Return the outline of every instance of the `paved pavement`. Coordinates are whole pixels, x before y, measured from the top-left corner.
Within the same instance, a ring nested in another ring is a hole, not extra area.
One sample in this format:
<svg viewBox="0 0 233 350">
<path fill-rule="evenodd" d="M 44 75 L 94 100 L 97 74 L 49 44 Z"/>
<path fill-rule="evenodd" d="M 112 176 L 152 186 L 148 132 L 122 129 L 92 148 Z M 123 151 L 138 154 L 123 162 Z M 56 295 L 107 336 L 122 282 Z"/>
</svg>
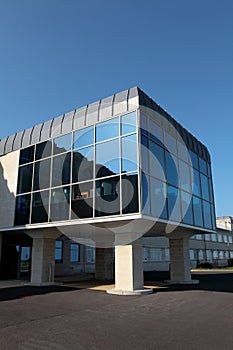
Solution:
<svg viewBox="0 0 233 350">
<path fill-rule="evenodd" d="M 205 349 L 232 349 L 233 339 L 233 273 L 217 272 L 203 272 L 193 275 L 193 278 L 200 280 L 200 286 L 173 286 L 155 289 L 155 293 L 147 296 L 123 296 L 109 295 L 102 291 L 94 291 L 86 289 L 76 289 L 69 286 L 37 287 L 22 286 L 0 290 L 0 350 L 110 350 L 145 349 L 152 350 L 169 349 L 174 350 Z M 147 274 L 146 278 L 153 280 L 162 278 L 156 274 L 155 276 Z"/>
</svg>

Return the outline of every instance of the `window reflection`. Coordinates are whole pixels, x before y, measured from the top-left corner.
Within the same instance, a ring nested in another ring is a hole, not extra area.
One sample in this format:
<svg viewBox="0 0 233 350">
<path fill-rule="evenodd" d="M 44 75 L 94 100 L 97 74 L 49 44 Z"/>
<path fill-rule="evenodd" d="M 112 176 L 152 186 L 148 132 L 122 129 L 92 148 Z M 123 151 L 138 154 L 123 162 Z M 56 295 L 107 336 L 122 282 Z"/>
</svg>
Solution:
<svg viewBox="0 0 233 350">
<path fill-rule="evenodd" d="M 193 170 L 193 179 L 192 190 L 193 194 L 200 197 L 201 195 L 200 179 L 200 175 L 199 171 L 198 171 L 194 169 Z"/>
<path fill-rule="evenodd" d="M 96 125 L 96 142 L 98 142 L 113 138 L 118 137 L 119 135 L 119 118 L 117 117 L 104 122 L 100 123 Z"/>
<path fill-rule="evenodd" d="M 180 202 L 180 194 L 178 189 L 172 186 L 168 186 L 168 210 L 169 218 L 170 220 L 181 221 L 181 217 Z"/>
<path fill-rule="evenodd" d="M 78 182 L 92 179 L 93 178 L 94 154 L 94 149 L 92 145 L 91 147 L 87 147 L 73 152 L 73 182 Z"/>
<path fill-rule="evenodd" d="M 119 146 L 119 139 L 115 139 L 117 140 L 114 140 L 103 143 L 96 145 L 96 177 L 102 177 L 107 175 L 111 175 L 118 174 L 120 171 L 120 167 Z"/>
<path fill-rule="evenodd" d="M 32 191 L 31 190 L 32 184 L 32 178 L 33 164 L 28 164 L 30 165 L 26 165 L 19 168 L 18 175 L 18 181 L 17 194 L 19 194 Z"/>
<path fill-rule="evenodd" d="M 91 181 L 89 182 L 85 182 L 78 184 L 73 185 L 72 188 L 71 209 L 72 209 L 71 214 L 71 218 L 74 219 L 85 218 L 89 218 L 93 217 L 93 182 Z"/>
<path fill-rule="evenodd" d="M 70 183 L 70 174 L 71 158 L 71 154 L 69 153 L 67 154 L 63 154 L 59 156 L 53 157 L 52 177 L 52 187 L 59 186 Z"/>
<path fill-rule="evenodd" d="M 178 154 L 179 158 L 180 158 L 188 163 L 189 161 L 189 153 L 187 148 L 185 144 L 178 141 L 177 142 L 178 150 Z"/>
<path fill-rule="evenodd" d="M 207 175 L 207 165 L 205 161 L 206 160 L 204 160 L 201 158 L 199 158 L 200 171 L 205 174 Z"/>
<path fill-rule="evenodd" d="M 51 156 L 52 146 L 52 142 L 50 141 L 46 141 L 36 145 L 36 147 L 35 160 L 39 160 L 44 158 L 49 157 Z"/>
<path fill-rule="evenodd" d="M 34 223 L 47 222 L 48 220 L 49 200 L 49 191 L 40 191 L 42 192 L 37 192 L 33 194 L 32 205 L 32 213 L 31 222 Z"/>
<path fill-rule="evenodd" d="M 94 144 L 94 127 L 92 126 L 76 131 L 74 134 L 74 140 L 73 147 L 74 149 L 84 147 L 89 145 Z"/>
<path fill-rule="evenodd" d="M 188 164 L 184 162 L 179 160 L 179 168 L 180 184 L 180 188 L 186 191 L 190 192 L 191 190 L 190 172 L 189 166 Z"/>
<path fill-rule="evenodd" d="M 208 228 L 212 228 L 211 211 L 210 204 L 208 202 L 204 201 L 203 200 L 203 205 L 204 221 L 204 226 Z"/>
<path fill-rule="evenodd" d="M 197 154 L 191 151 L 189 151 L 191 163 L 191 166 L 197 169 L 199 169 L 199 165 L 198 158 Z"/>
<path fill-rule="evenodd" d="M 181 199 L 182 217 L 182 221 L 189 224 L 193 224 L 193 213 L 192 202 L 192 198 L 191 194 L 181 191 Z"/>
<path fill-rule="evenodd" d="M 140 123 L 141 133 L 147 136 L 148 134 L 147 118 L 147 117 L 142 114 L 140 114 Z"/>
<path fill-rule="evenodd" d="M 164 171 L 165 167 L 164 160 L 164 149 L 162 148 L 152 141 L 149 140 L 149 147 L 150 151 L 149 155 L 150 167 L 150 174 L 162 180 L 165 180 L 165 176 Z"/>
<path fill-rule="evenodd" d="M 201 199 L 194 196 L 193 197 L 193 203 L 194 219 L 194 224 L 198 226 L 203 226 L 203 221 L 202 210 L 202 206 Z"/>
<path fill-rule="evenodd" d="M 135 174 L 131 174 L 125 175 L 122 176 L 122 213 L 125 214 L 137 212 L 139 211 L 138 198 L 138 175 L 136 172 Z"/>
<path fill-rule="evenodd" d="M 31 146 L 21 150 L 20 153 L 19 165 L 22 165 L 33 161 L 34 159 L 34 146 Z"/>
<path fill-rule="evenodd" d="M 138 169 L 138 167 L 137 162 L 138 164 L 137 157 L 137 136 L 138 135 L 135 134 L 125 137 L 122 138 L 122 172 L 127 172 L 134 171 Z"/>
<path fill-rule="evenodd" d="M 95 216 L 103 216 L 120 214 L 120 192 L 119 187 L 120 185 L 119 180 L 120 180 L 119 176 L 115 176 L 117 177 L 113 177 L 99 180 L 96 181 L 96 199 L 95 203 L 96 205 Z"/>
<path fill-rule="evenodd" d="M 149 174 L 149 156 L 148 145 L 148 141 L 147 137 L 146 137 L 142 135 L 141 138 L 141 167 L 144 172 L 148 174 Z"/>
<path fill-rule="evenodd" d="M 50 187 L 50 169 L 51 159 L 47 159 L 35 163 L 34 168 L 34 182 L 33 189 L 36 190 L 48 188 Z"/>
<path fill-rule="evenodd" d="M 65 152 L 71 150 L 71 145 L 72 135 L 71 133 L 66 135 L 65 135 L 54 139 L 53 142 L 53 155 Z"/>
<path fill-rule="evenodd" d="M 208 179 L 205 175 L 201 174 L 200 173 L 201 178 L 201 182 L 202 194 L 202 198 L 207 199 L 205 200 L 209 200 L 209 186 Z"/>
<path fill-rule="evenodd" d="M 142 174 L 142 210 L 144 214 L 146 214 L 150 215 L 150 197 L 149 180 L 149 176 L 143 173 Z"/>
<path fill-rule="evenodd" d="M 121 119 L 121 125 L 122 135 L 134 132 L 136 132 L 136 127 L 137 123 L 136 118 L 136 112 L 133 112 L 122 116 Z"/>
<path fill-rule="evenodd" d="M 163 140 L 163 132 L 162 128 L 157 125 L 159 124 L 157 124 L 150 119 L 148 121 L 149 123 L 148 128 L 149 126 L 148 133 L 150 138 L 157 143 L 162 146 L 164 145 Z"/>
<path fill-rule="evenodd" d="M 51 191 L 50 212 L 50 215 L 51 221 L 68 220 L 69 218 L 69 210 L 70 194 L 70 190 L 69 186 L 53 189 Z"/>
<path fill-rule="evenodd" d="M 167 150 L 166 152 L 166 169 L 167 181 L 168 183 L 177 187 L 178 187 L 178 161 L 176 157 L 168 152 Z"/>
<path fill-rule="evenodd" d="M 167 201 L 166 184 L 163 182 L 159 180 L 155 179 L 151 177 L 150 180 L 151 203 L 151 214 L 154 216 L 163 218 L 167 218 L 168 214 L 167 213 Z"/>
<path fill-rule="evenodd" d="M 177 150 L 176 139 L 172 136 L 169 134 L 165 132 L 165 145 L 168 151 L 169 152 L 174 153 L 172 154 L 177 155 Z"/>
<path fill-rule="evenodd" d="M 31 194 L 27 194 L 25 195 L 17 196 L 16 199 L 15 219 L 15 225 L 22 225 L 27 224 L 29 223 L 30 207 Z"/>
</svg>

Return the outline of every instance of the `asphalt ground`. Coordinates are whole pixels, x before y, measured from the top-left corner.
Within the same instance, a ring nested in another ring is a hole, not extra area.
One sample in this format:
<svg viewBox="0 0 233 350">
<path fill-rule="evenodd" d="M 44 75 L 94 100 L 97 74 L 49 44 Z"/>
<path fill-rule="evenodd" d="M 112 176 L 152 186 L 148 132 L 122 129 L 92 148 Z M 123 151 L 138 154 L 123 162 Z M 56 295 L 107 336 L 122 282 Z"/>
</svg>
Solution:
<svg viewBox="0 0 233 350">
<path fill-rule="evenodd" d="M 160 288 L 160 282 L 154 290 L 154 294 L 142 296 L 124 296 L 110 295 L 104 292 L 73 288 L 68 286 L 38 287 L 24 286 L 0 289 L 0 350 L 86 350 L 169 349 L 175 350 L 190 349 L 233 349 L 233 272 L 212 272 L 193 273 L 192 278 L 201 280 L 199 285 L 188 286 L 174 285 Z M 151 284 L 157 285 L 154 280 L 161 280 L 167 274 L 144 274 Z"/>
</svg>

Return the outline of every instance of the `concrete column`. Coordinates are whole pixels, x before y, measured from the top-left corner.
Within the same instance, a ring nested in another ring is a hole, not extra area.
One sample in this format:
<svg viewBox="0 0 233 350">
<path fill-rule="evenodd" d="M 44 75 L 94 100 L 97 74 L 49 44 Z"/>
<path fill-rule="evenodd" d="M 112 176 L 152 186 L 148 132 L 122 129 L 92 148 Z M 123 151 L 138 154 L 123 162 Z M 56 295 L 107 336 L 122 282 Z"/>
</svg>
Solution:
<svg viewBox="0 0 233 350">
<path fill-rule="evenodd" d="M 2 233 L 0 233 L 0 273 L 1 271 L 1 262 L 2 248 Z"/>
<path fill-rule="evenodd" d="M 56 240 L 60 235 L 60 233 L 56 232 L 55 233 L 47 231 L 40 230 L 35 231 L 37 232 L 32 232 L 28 233 L 33 239 L 32 251 L 31 274 L 31 278 L 30 282 L 34 285 L 43 285 L 54 284 L 55 257 L 55 244 Z"/>
<path fill-rule="evenodd" d="M 113 248 L 96 248 L 96 253 L 95 272 L 95 278 L 99 280 L 112 280 L 114 279 L 113 270 L 113 262 L 114 264 L 113 257 Z"/>
<path fill-rule="evenodd" d="M 116 245 L 115 250 L 115 288 L 107 291 L 108 293 L 115 294 L 123 295 L 148 294 L 153 291 L 150 289 L 144 289 L 143 268 L 142 243 L 142 238 L 140 238 L 127 245 Z"/>
<path fill-rule="evenodd" d="M 190 263 L 189 246 L 189 238 L 191 237 L 187 236 L 189 237 L 175 238 L 169 238 L 170 256 L 170 281 L 168 282 L 172 283 L 177 284 L 175 283 L 184 284 L 189 284 L 198 283 L 198 281 L 194 280 L 191 279 Z"/>
</svg>

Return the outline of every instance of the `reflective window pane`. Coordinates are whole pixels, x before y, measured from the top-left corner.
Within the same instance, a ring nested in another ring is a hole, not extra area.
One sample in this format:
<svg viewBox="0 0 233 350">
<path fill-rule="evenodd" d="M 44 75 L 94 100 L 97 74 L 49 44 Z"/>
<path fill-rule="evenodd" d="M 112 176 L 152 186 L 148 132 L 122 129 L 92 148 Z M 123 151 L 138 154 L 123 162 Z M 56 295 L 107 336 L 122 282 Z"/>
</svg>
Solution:
<svg viewBox="0 0 233 350">
<path fill-rule="evenodd" d="M 93 181 L 89 181 L 91 182 L 85 182 L 78 184 L 72 186 L 71 208 L 71 219 L 89 218 L 93 217 Z"/>
<path fill-rule="evenodd" d="M 209 178 L 209 198 L 212 203 L 214 203 L 213 188 L 211 178 Z"/>
<path fill-rule="evenodd" d="M 96 193 L 95 212 L 95 216 L 102 216 L 115 215 L 120 214 L 120 184 L 119 180 L 120 180 L 119 176 L 108 178 L 107 178 L 99 180 L 96 181 Z"/>
<path fill-rule="evenodd" d="M 148 174 L 149 174 L 149 158 L 148 143 L 148 139 L 143 134 L 141 137 L 141 167 L 143 171 L 144 172 Z"/>
<path fill-rule="evenodd" d="M 71 150 L 72 135 L 71 133 L 66 135 L 53 139 L 53 154 L 57 154 L 65 152 Z"/>
<path fill-rule="evenodd" d="M 138 176 L 137 172 L 132 174 L 124 175 L 122 177 L 122 213 L 125 214 L 137 212 L 139 211 L 138 198 Z"/>
<path fill-rule="evenodd" d="M 148 121 L 149 125 L 148 126 L 148 134 L 151 139 L 157 143 L 162 146 L 164 145 L 163 138 L 163 131 L 161 127 L 150 119 Z"/>
<path fill-rule="evenodd" d="M 56 240 L 55 249 L 55 262 L 58 263 L 62 263 L 63 257 L 63 241 Z"/>
<path fill-rule="evenodd" d="M 74 149 L 84 147 L 89 145 L 94 144 L 94 127 L 92 126 L 76 131 L 74 134 L 74 140 L 73 147 Z"/>
<path fill-rule="evenodd" d="M 165 138 L 164 142 L 165 140 L 165 145 L 167 150 L 175 155 L 177 155 L 177 148 L 176 139 L 172 136 L 169 134 L 165 132 Z"/>
<path fill-rule="evenodd" d="M 19 165 L 25 164 L 33 161 L 34 159 L 34 146 L 31 146 L 21 150 L 20 153 Z"/>
<path fill-rule="evenodd" d="M 18 175 L 18 181 L 17 194 L 23 193 L 30 192 L 32 187 L 32 178 L 33 164 L 29 164 L 19 168 Z"/>
<path fill-rule="evenodd" d="M 72 263 L 76 263 L 80 261 L 80 245 L 75 243 L 71 243 L 73 244 L 70 244 L 70 262 Z"/>
<path fill-rule="evenodd" d="M 53 189 L 51 190 L 50 209 L 50 217 L 51 221 L 68 220 L 69 218 L 69 213 L 70 193 L 70 188 L 71 187 L 67 186 L 65 187 Z"/>
<path fill-rule="evenodd" d="M 145 215 L 146 214 L 150 215 L 150 198 L 149 181 L 149 176 L 143 173 L 142 174 L 142 211 Z"/>
<path fill-rule="evenodd" d="M 150 174 L 162 180 L 165 180 L 165 173 L 164 154 L 164 149 L 153 142 L 149 140 L 149 147 L 150 153 L 149 151 L 150 170 Z"/>
<path fill-rule="evenodd" d="M 73 152 L 73 182 L 78 182 L 92 179 L 93 177 L 94 156 L 94 149 L 92 145 L 91 147 L 87 147 Z"/>
<path fill-rule="evenodd" d="M 168 186 L 168 210 L 169 218 L 170 220 L 181 221 L 181 217 L 180 200 L 180 194 L 178 189 L 172 186 Z"/>
<path fill-rule="evenodd" d="M 182 216 L 182 220 L 184 223 L 193 224 L 193 215 L 192 200 L 192 196 L 186 192 L 181 191 L 181 200 Z"/>
<path fill-rule="evenodd" d="M 137 126 L 136 112 L 133 112 L 122 116 L 121 119 L 121 125 L 122 135 L 134 132 L 136 132 Z"/>
<path fill-rule="evenodd" d="M 191 166 L 196 169 L 199 169 L 199 165 L 198 158 L 197 154 L 191 151 L 189 151 L 191 163 Z"/>
<path fill-rule="evenodd" d="M 36 145 L 36 147 L 35 160 L 39 160 L 44 158 L 49 157 L 51 156 L 52 146 L 52 142 L 49 140 Z"/>
<path fill-rule="evenodd" d="M 194 169 L 193 170 L 193 179 L 192 190 L 193 194 L 200 197 L 201 195 L 201 190 L 200 179 L 200 175 L 199 171 L 198 171 Z"/>
<path fill-rule="evenodd" d="M 185 144 L 178 141 L 177 140 L 178 152 L 178 157 L 187 162 L 189 162 L 189 153 L 187 148 Z"/>
<path fill-rule="evenodd" d="M 206 161 L 201 158 L 199 158 L 200 171 L 203 173 L 207 175 L 207 166 Z"/>
<path fill-rule="evenodd" d="M 112 175 L 116 174 L 120 172 L 120 167 L 119 146 L 119 139 L 115 139 L 117 140 L 114 140 L 103 143 L 96 145 L 96 177 L 102 177 L 108 175 Z"/>
<path fill-rule="evenodd" d="M 20 225 L 29 224 L 30 206 L 31 194 L 27 194 L 25 195 L 17 196 L 16 199 L 15 219 L 15 225 Z"/>
<path fill-rule="evenodd" d="M 50 169 L 51 161 L 50 159 L 46 159 L 35 163 L 34 166 L 34 180 L 33 189 L 36 190 L 48 188 L 50 187 Z"/>
<path fill-rule="evenodd" d="M 140 123 L 141 133 L 147 136 L 148 134 L 148 127 L 147 122 L 148 118 L 145 115 L 141 114 L 140 115 Z"/>
<path fill-rule="evenodd" d="M 207 200 L 209 200 L 209 186 L 208 179 L 205 175 L 201 174 L 200 173 L 201 179 L 201 184 L 202 194 L 202 198 L 203 198 Z"/>
<path fill-rule="evenodd" d="M 206 228 L 210 228 L 211 230 L 212 226 L 211 209 L 210 204 L 208 202 L 204 201 L 203 200 L 203 205 L 204 221 L 204 225 Z"/>
<path fill-rule="evenodd" d="M 203 222 L 202 209 L 202 203 L 201 199 L 197 198 L 198 197 L 193 196 L 193 203 L 194 219 L 194 224 L 198 226 L 203 226 Z"/>
<path fill-rule="evenodd" d="M 42 192 L 37 192 L 33 194 L 32 205 L 32 212 L 31 223 L 35 223 L 48 222 L 49 199 L 49 191 L 40 191 Z"/>
<path fill-rule="evenodd" d="M 70 183 L 70 175 L 71 159 L 71 155 L 70 153 L 66 153 L 59 156 L 53 157 L 52 176 L 52 187 L 59 186 Z"/>
<path fill-rule="evenodd" d="M 214 205 L 211 205 L 211 210 L 212 224 L 212 228 L 215 229 L 216 229 L 216 218 Z M 229 238 L 231 237 L 230 235 Z M 232 243 L 231 241 L 230 243 Z"/>
<path fill-rule="evenodd" d="M 100 123 L 96 125 L 96 142 L 98 142 L 113 138 L 118 137 L 119 135 L 119 118 L 117 117 L 104 122 Z"/>
<path fill-rule="evenodd" d="M 177 187 L 178 187 L 178 159 L 173 155 L 166 151 L 166 171 L 167 181 L 168 183 Z"/>
<path fill-rule="evenodd" d="M 186 191 L 191 192 L 191 183 L 190 172 L 189 165 L 186 163 L 180 160 L 179 161 L 179 172 L 180 188 Z"/>
<path fill-rule="evenodd" d="M 137 145 L 138 147 L 137 140 L 137 136 L 138 135 L 135 134 L 128 136 L 122 138 L 122 172 L 128 172 L 133 171 L 138 169 L 137 150 Z"/>
<path fill-rule="evenodd" d="M 156 217 L 167 218 L 168 214 L 167 213 L 167 201 L 166 184 L 163 182 L 159 180 L 155 179 L 151 177 L 150 179 L 150 183 L 151 203 L 151 214 Z"/>
</svg>

